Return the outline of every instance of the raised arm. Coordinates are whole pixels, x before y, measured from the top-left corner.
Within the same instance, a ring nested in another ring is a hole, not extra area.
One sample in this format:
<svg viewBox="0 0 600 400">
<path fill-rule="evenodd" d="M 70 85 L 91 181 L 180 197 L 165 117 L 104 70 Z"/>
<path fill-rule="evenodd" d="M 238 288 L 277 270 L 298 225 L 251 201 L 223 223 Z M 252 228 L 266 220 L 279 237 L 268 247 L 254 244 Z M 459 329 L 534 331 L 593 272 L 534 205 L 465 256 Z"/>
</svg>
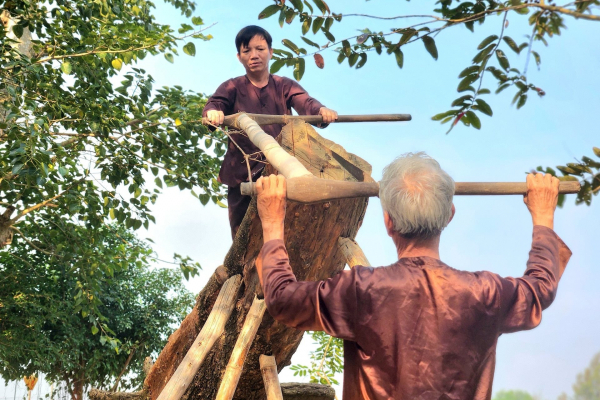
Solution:
<svg viewBox="0 0 600 400">
<path fill-rule="evenodd" d="M 286 95 L 286 100 L 289 106 L 293 107 L 297 111 L 299 115 L 322 115 L 325 125 L 334 121 L 338 116 L 337 112 L 322 105 L 319 101 L 312 97 L 296 82 L 290 80 Z"/>
<path fill-rule="evenodd" d="M 203 110 L 203 116 L 207 118 L 212 125 L 221 125 L 224 120 L 224 116 L 232 113 L 232 108 L 235 101 L 236 89 L 233 80 L 228 80 L 219 86 L 213 95 L 208 100 Z"/>
<path fill-rule="evenodd" d="M 303 330 L 323 330 L 333 336 L 349 340 L 355 340 L 355 328 L 358 312 L 358 293 L 362 282 L 367 280 L 372 269 L 360 268 L 350 271 L 344 271 L 332 278 L 323 281 L 311 282 L 298 282 L 293 274 L 284 242 L 284 223 L 286 202 L 285 191 L 285 180 L 282 175 L 261 178 L 257 181 L 257 206 L 263 229 L 264 245 L 255 264 L 263 290 L 268 311 L 272 317 L 288 326 Z"/>
<path fill-rule="evenodd" d="M 536 174 L 529 174 L 527 178 L 528 190 L 524 200 L 531 214 L 534 227 L 533 232 L 532 245 L 525 273 L 521 278 L 502 278 L 494 274 L 483 274 L 489 281 L 489 303 L 496 311 L 495 315 L 499 318 L 499 331 L 505 333 L 535 328 L 541 321 L 542 311 L 551 305 L 556 295 L 559 280 L 572 253 L 553 230 L 554 222 L 554 212 L 556 207 L 558 195 L 558 180 L 550 175 Z"/>
</svg>

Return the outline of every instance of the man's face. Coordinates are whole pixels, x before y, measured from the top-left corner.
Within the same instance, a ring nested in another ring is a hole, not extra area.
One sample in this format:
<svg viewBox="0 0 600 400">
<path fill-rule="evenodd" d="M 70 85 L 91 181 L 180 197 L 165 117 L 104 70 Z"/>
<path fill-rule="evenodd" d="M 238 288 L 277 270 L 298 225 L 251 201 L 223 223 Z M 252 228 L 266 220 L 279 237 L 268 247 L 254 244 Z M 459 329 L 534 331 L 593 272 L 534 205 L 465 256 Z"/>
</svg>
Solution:
<svg viewBox="0 0 600 400">
<path fill-rule="evenodd" d="M 239 61 L 242 63 L 245 68 L 247 73 L 254 73 L 261 72 L 269 69 L 269 62 L 273 54 L 273 50 L 269 48 L 267 42 L 262 36 L 256 35 L 250 41 L 247 47 L 243 46 L 240 48 L 240 52 L 237 56 Z"/>
</svg>

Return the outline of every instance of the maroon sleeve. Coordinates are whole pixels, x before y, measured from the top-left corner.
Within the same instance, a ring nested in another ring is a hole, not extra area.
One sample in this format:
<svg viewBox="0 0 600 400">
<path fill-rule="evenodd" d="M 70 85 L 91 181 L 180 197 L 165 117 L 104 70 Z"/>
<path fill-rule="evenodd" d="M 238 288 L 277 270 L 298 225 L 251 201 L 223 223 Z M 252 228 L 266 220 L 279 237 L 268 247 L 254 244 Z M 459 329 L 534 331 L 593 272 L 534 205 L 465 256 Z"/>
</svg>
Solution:
<svg viewBox="0 0 600 400">
<path fill-rule="evenodd" d="M 207 112 L 211 110 L 217 110 L 222 111 L 225 115 L 229 115 L 233 113 L 232 109 L 234 104 L 237 91 L 233 80 L 231 79 L 226 81 L 219 86 L 215 92 L 208 100 L 203 110 L 203 117 L 206 117 Z"/>
<path fill-rule="evenodd" d="M 319 101 L 312 97 L 296 82 L 290 79 L 291 80 L 286 80 L 287 86 L 285 94 L 288 108 L 293 107 L 299 115 L 318 115 L 321 107 L 324 107 Z"/>
<path fill-rule="evenodd" d="M 272 317 L 286 325 L 301 330 L 323 330 L 330 335 L 347 340 L 356 340 L 356 326 L 359 316 L 358 298 L 362 280 L 366 280 L 372 269 L 359 267 L 341 272 L 334 277 L 323 281 L 309 282 L 298 282 L 295 277 L 289 264 L 288 256 L 283 240 L 271 240 L 263 245 L 260 255 L 262 261 L 263 289 L 267 308 Z"/>
<path fill-rule="evenodd" d="M 541 226 L 534 226 L 532 245 L 525 273 L 521 278 L 503 278 L 493 273 L 482 273 L 482 277 L 488 281 L 486 294 L 488 301 L 499 320 L 499 329 L 501 333 L 507 333 L 534 328 L 540 324 L 543 310 L 549 307 L 555 298 L 559 280 L 572 253 L 569 249 L 552 229 Z"/>
</svg>

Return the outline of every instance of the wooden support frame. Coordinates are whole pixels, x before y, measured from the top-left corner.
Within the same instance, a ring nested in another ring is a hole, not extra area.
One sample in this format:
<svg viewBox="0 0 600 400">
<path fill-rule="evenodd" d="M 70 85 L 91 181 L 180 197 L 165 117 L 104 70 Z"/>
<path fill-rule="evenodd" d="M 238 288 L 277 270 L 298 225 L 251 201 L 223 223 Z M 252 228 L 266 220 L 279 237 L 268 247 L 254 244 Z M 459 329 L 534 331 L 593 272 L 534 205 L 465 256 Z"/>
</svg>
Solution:
<svg viewBox="0 0 600 400">
<path fill-rule="evenodd" d="M 340 237 L 338 240 L 338 245 L 346 260 L 346 263 L 352 268 L 358 265 L 365 266 L 371 266 L 363 251 L 357 243 L 357 242 L 350 238 Z"/>
<path fill-rule="evenodd" d="M 226 280 L 220 291 L 216 301 L 206 322 L 182 361 L 175 372 L 159 395 L 158 400 L 178 400 L 183 396 L 199 368 L 215 342 L 221 335 L 234 307 L 242 281 L 242 275 L 236 275 Z"/>
<path fill-rule="evenodd" d="M 246 356 L 251 346 L 262 320 L 266 307 L 264 300 L 260 300 L 255 296 L 254 300 L 245 320 L 233 350 L 215 400 L 231 400 L 233 397 L 242 372 Z"/>
<path fill-rule="evenodd" d="M 277 367 L 275 357 L 264 355 L 259 356 L 259 362 L 262 376 L 263 378 L 267 400 L 283 400 L 283 396 L 278 377 Z"/>
</svg>

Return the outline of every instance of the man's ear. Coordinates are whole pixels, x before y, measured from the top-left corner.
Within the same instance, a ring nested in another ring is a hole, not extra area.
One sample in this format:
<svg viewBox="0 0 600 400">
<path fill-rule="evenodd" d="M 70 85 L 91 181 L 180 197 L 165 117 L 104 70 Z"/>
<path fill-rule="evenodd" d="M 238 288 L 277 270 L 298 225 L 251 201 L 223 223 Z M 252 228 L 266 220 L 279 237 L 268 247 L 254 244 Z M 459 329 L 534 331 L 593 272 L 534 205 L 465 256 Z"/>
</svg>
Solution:
<svg viewBox="0 0 600 400">
<path fill-rule="evenodd" d="M 393 229 L 393 221 L 389 214 L 385 211 L 384 212 L 384 222 L 388 236 L 393 237 L 394 230 Z"/>
<path fill-rule="evenodd" d="M 456 205 L 452 204 L 451 213 L 450 220 L 449 218 L 448 225 L 451 222 L 454 217 L 456 209 L 455 210 L 455 206 Z"/>
<path fill-rule="evenodd" d="M 242 62 L 240 58 L 240 55 L 238 51 L 237 56 L 237 58 L 240 63 Z"/>
<path fill-rule="evenodd" d="M 273 48 L 271 48 L 269 49 L 270 55 L 271 58 L 273 55 Z"/>
</svg>

